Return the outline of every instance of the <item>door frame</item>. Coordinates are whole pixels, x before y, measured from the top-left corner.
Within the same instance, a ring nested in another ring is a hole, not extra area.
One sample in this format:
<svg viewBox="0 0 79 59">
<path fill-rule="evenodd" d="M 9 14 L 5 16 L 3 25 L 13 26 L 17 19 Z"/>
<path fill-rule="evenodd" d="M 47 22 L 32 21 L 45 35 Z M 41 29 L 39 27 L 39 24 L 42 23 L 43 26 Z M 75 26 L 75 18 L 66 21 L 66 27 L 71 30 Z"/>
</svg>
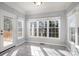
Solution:
<svg viewBox="0 0 79 59">
<path fill-rule="evenodd" d="M 15 45 L 16 41 L 15 43 L 16 39 L 16 15 L 13 14 L 3 10 L 0 10 L 0 34 L 2 29 L 3 31 L 4 23 L 4 16 L 11 17 L 12 19 L 12 23 L 13 29 L 12 27 L 13 37 L 13 43 L 10 45 L 4 47 L 3 44 L 3 35 L 0 35 L 0 52 L 1 52 Z"/>
</svg>

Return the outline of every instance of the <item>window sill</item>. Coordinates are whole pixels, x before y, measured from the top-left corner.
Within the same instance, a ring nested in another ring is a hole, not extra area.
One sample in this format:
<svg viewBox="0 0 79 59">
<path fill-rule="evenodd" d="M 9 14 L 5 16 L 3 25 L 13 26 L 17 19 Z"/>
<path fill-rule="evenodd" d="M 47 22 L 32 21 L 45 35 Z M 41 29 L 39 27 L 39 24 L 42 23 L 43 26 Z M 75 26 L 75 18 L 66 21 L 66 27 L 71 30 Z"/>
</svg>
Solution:
<svg viewBox="0 0 79 59">
<path fill-rule="evenodd" d="M 32 38 L 41 38 L 52 39 L 60 39 L 60 36 L 59 38 L 49 37 L 44 37 L 38 36 L 40 37 L 36 36 L 29 36 Z"/>
</svg>

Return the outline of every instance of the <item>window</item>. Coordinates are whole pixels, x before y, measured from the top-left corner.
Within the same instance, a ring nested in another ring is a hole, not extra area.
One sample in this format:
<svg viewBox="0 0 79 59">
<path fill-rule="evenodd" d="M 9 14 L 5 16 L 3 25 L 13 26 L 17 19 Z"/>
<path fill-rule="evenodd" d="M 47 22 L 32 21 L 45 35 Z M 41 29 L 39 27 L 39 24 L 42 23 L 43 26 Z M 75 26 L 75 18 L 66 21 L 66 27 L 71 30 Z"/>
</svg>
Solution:
<svg viewBox="0 0 79 59">
<path fill-rule="evenodd" d="M 37 22 L 34 22 L 34 36 L 37 36 Z"/>
<path fill-rule="evenodd" d="M 76 42 L 76 36 L 77 38 L 76 32 L 77 34 L 76 27 L 76 19 L 75 14 L 71 14 L 73 15 L 69 15 L 68 18 L 68 39 L 70 43 L 75 44 Z"/>
<path fill-rule="evenodd" d="M 53 38 L 59 38 L 59 21 L 60 19 L 57 18 L 57 19 L 55 18 L 53 21 L 51 17 L 51 20 L 37 20 L 37 21 L 34 21 L 32 22 L 32 21 L 30 22 L 30 34 L 31 36 L 38 36 L 38 37 L 53 37 Z M 55 19 L 56 19 L 56 20 Z"/>
<path fill-rule="evenodd" d="M 31 22 L 30 27 L 30 34 L 33 36 L 37 36 L 37 22 Z"/>
<path fill-rule="evenodd" d="M 75 28 L 73 27 L 70 28 L 71 34 L 70 33 L 71 36 L 71 41 L 75 43 Z"/>
<path fill-rule="evenodd" d="M 60 37 L 58 36 L 59 34 L 59 30 L 58 25 L 58 21 L 49 21 L 49 37 Z"/>
<path fill-rule="evenodd" d="M 39 21 L 39 36 L 43 36 L 46 37 L 47 35 L 47 22 L 45 21 Z"/>
<path fill-rule="evenodd" d="M 17 23 L 17 34 L 18 38 L 23 38 L 24 34 L 24 24 L 23 20 L 18 20 Z"/>
</svg>

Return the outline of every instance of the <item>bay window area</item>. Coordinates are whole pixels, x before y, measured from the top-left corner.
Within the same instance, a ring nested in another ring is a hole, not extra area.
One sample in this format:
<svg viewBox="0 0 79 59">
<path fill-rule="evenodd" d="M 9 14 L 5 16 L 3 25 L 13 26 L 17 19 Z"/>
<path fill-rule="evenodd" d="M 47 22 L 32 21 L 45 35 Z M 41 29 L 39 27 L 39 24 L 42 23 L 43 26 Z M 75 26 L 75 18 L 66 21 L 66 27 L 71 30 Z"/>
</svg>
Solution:
<svg viewBox="0 0 79 59">
<path fill-rule="evenodd" d="M 52 18 L 48 19 L 48 18 L 45 20 L 46 19 L 42 20 L 43 19 L 38 20 L 38 19 L 35 21 L 31 21 L 30 24 L 30 36 L 35 37 L 46 37 L 59 38 L 60 34 L 59 36 L 60 30 L 60 25 L 59 27 L 60 23 L 60 17 L 55 17 L 57 18 Z"/>
</svg>

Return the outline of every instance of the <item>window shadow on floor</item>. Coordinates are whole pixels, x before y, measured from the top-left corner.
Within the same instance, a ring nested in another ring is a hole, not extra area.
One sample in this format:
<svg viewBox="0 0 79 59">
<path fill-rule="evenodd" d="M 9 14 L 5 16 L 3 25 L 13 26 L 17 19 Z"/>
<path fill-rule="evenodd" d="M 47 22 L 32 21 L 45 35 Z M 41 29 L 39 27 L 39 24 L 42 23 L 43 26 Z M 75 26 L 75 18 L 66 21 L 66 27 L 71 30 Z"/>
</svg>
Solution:
<svg viewBox="0 0 79 59">
<path fill-rule="evenodd" d="M 65 55 L 56 49 L 54 50 L 57 51 L 61 56 L 65 56 Z"/>
<path fill-rule="evenodd" d="M 48 55 L 45 50 L 41 47 L 40 48 L 41 50 L 45 56 L 49 56 Z"/>
<path fill-rule="evenodd" d="M 62 51 L 65 51 L 63 47 L 53 46 L 46 45 L 48 46 L 44 45 L 34 44 L 29 44 L 25 43 L 21 45 L 16 47 L 9 50 L 4 53 L 5 56 L 66 56 L 65 52 Z M 33 53 L 33 54 L 32 55 L 32 53 Z"/>
</svg>

